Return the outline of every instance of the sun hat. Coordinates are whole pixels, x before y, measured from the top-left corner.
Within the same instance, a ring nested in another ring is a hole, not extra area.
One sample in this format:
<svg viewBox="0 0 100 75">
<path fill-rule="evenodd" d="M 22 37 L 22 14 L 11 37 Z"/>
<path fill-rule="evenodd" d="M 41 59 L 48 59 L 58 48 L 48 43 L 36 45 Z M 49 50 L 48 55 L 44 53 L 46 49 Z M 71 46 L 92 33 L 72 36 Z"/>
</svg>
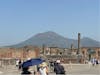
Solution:
<svg viewBox="0 0 100 75">
<path fill-rule="evenodd" d="M 60 60 L 57 60 L 56 63 L 60 63 Z"/>
<path fill-rule="evenodd" d="M 46 64 L 48 63 L 44 62 L 40 65 L 44 67 L 48 65 Z"/>
</svg>

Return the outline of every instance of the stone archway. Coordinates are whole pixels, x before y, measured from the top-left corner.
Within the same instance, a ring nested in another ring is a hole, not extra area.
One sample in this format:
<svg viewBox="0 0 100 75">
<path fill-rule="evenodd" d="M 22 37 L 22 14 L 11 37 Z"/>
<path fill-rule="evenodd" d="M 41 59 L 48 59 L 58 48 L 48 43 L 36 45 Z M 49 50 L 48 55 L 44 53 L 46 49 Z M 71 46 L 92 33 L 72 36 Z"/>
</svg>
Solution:
<svg viewBox="0 0 100 75">
<path fill-rule="evenodd" d="M 94 53 L 95 55 L 96 51 L 93 49 L 89 48 L 88 50 L 87 48 L 88 60 L 90 61 Z"/>
</svg>

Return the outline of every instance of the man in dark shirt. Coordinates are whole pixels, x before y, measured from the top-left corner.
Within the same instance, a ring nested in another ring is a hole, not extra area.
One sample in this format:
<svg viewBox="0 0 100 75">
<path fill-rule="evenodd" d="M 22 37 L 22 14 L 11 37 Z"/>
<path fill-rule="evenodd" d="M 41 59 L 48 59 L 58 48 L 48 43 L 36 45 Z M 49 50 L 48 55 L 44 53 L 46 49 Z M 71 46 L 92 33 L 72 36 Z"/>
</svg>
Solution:
<svg viewBox="0 0 100 75">
<path fill-rule="evenodd" d="M 31 75 L 32 74 L 29 70 L 28 72 L 29 67 L 24 67 L 26 68 L 22 68 L 22 72 L 21 75 Z"/>
<path fill-rule="evenodd" d="M 57 60 L 56 64 L 54 66 L 54 71 L 56 74 L 57 75 L 65 75 L 65 71 L 64 67 L 60 64 L 60 60 Z"/>
</svg>

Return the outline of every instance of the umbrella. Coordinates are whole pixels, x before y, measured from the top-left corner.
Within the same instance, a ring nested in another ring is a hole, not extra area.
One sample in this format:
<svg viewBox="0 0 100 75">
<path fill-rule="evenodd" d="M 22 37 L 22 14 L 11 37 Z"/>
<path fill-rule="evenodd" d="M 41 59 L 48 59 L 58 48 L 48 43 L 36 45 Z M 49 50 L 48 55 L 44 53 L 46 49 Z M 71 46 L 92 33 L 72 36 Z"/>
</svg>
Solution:
<svg viewBox="0 0 100 75">
<path fill-rule="evenodd" d="M 40 58 L 34 58 L 36 59 L 31 59 L 24 62 L 23 61 L 22 68 L 23 68 L 31 66 L 38 65 L 42 63 L 43 62 L 45 61 Z"/>
</svg>

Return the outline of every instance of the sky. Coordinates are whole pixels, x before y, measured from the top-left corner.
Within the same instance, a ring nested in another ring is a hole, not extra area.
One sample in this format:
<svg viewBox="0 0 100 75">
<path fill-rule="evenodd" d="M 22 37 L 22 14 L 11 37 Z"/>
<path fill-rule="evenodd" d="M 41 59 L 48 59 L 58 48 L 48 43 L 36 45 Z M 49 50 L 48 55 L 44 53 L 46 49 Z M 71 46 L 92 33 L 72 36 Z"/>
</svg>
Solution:
<svg viewBox="0 0 100 75">
<path fill-rule="evenodd" d="M 81 33 L 81 37 L 89 37 L 95 40 L 100 41 L 100 4 L 100 0 L 0 0 L 0 46 L 3 46 L 16 44 L 26 40 L 35 35 L 39 33 L 45 32 L 48 31 L 53 31 L 67 38 L 77 39 L 77 34 L 80 33 Z"/>
</svg>

